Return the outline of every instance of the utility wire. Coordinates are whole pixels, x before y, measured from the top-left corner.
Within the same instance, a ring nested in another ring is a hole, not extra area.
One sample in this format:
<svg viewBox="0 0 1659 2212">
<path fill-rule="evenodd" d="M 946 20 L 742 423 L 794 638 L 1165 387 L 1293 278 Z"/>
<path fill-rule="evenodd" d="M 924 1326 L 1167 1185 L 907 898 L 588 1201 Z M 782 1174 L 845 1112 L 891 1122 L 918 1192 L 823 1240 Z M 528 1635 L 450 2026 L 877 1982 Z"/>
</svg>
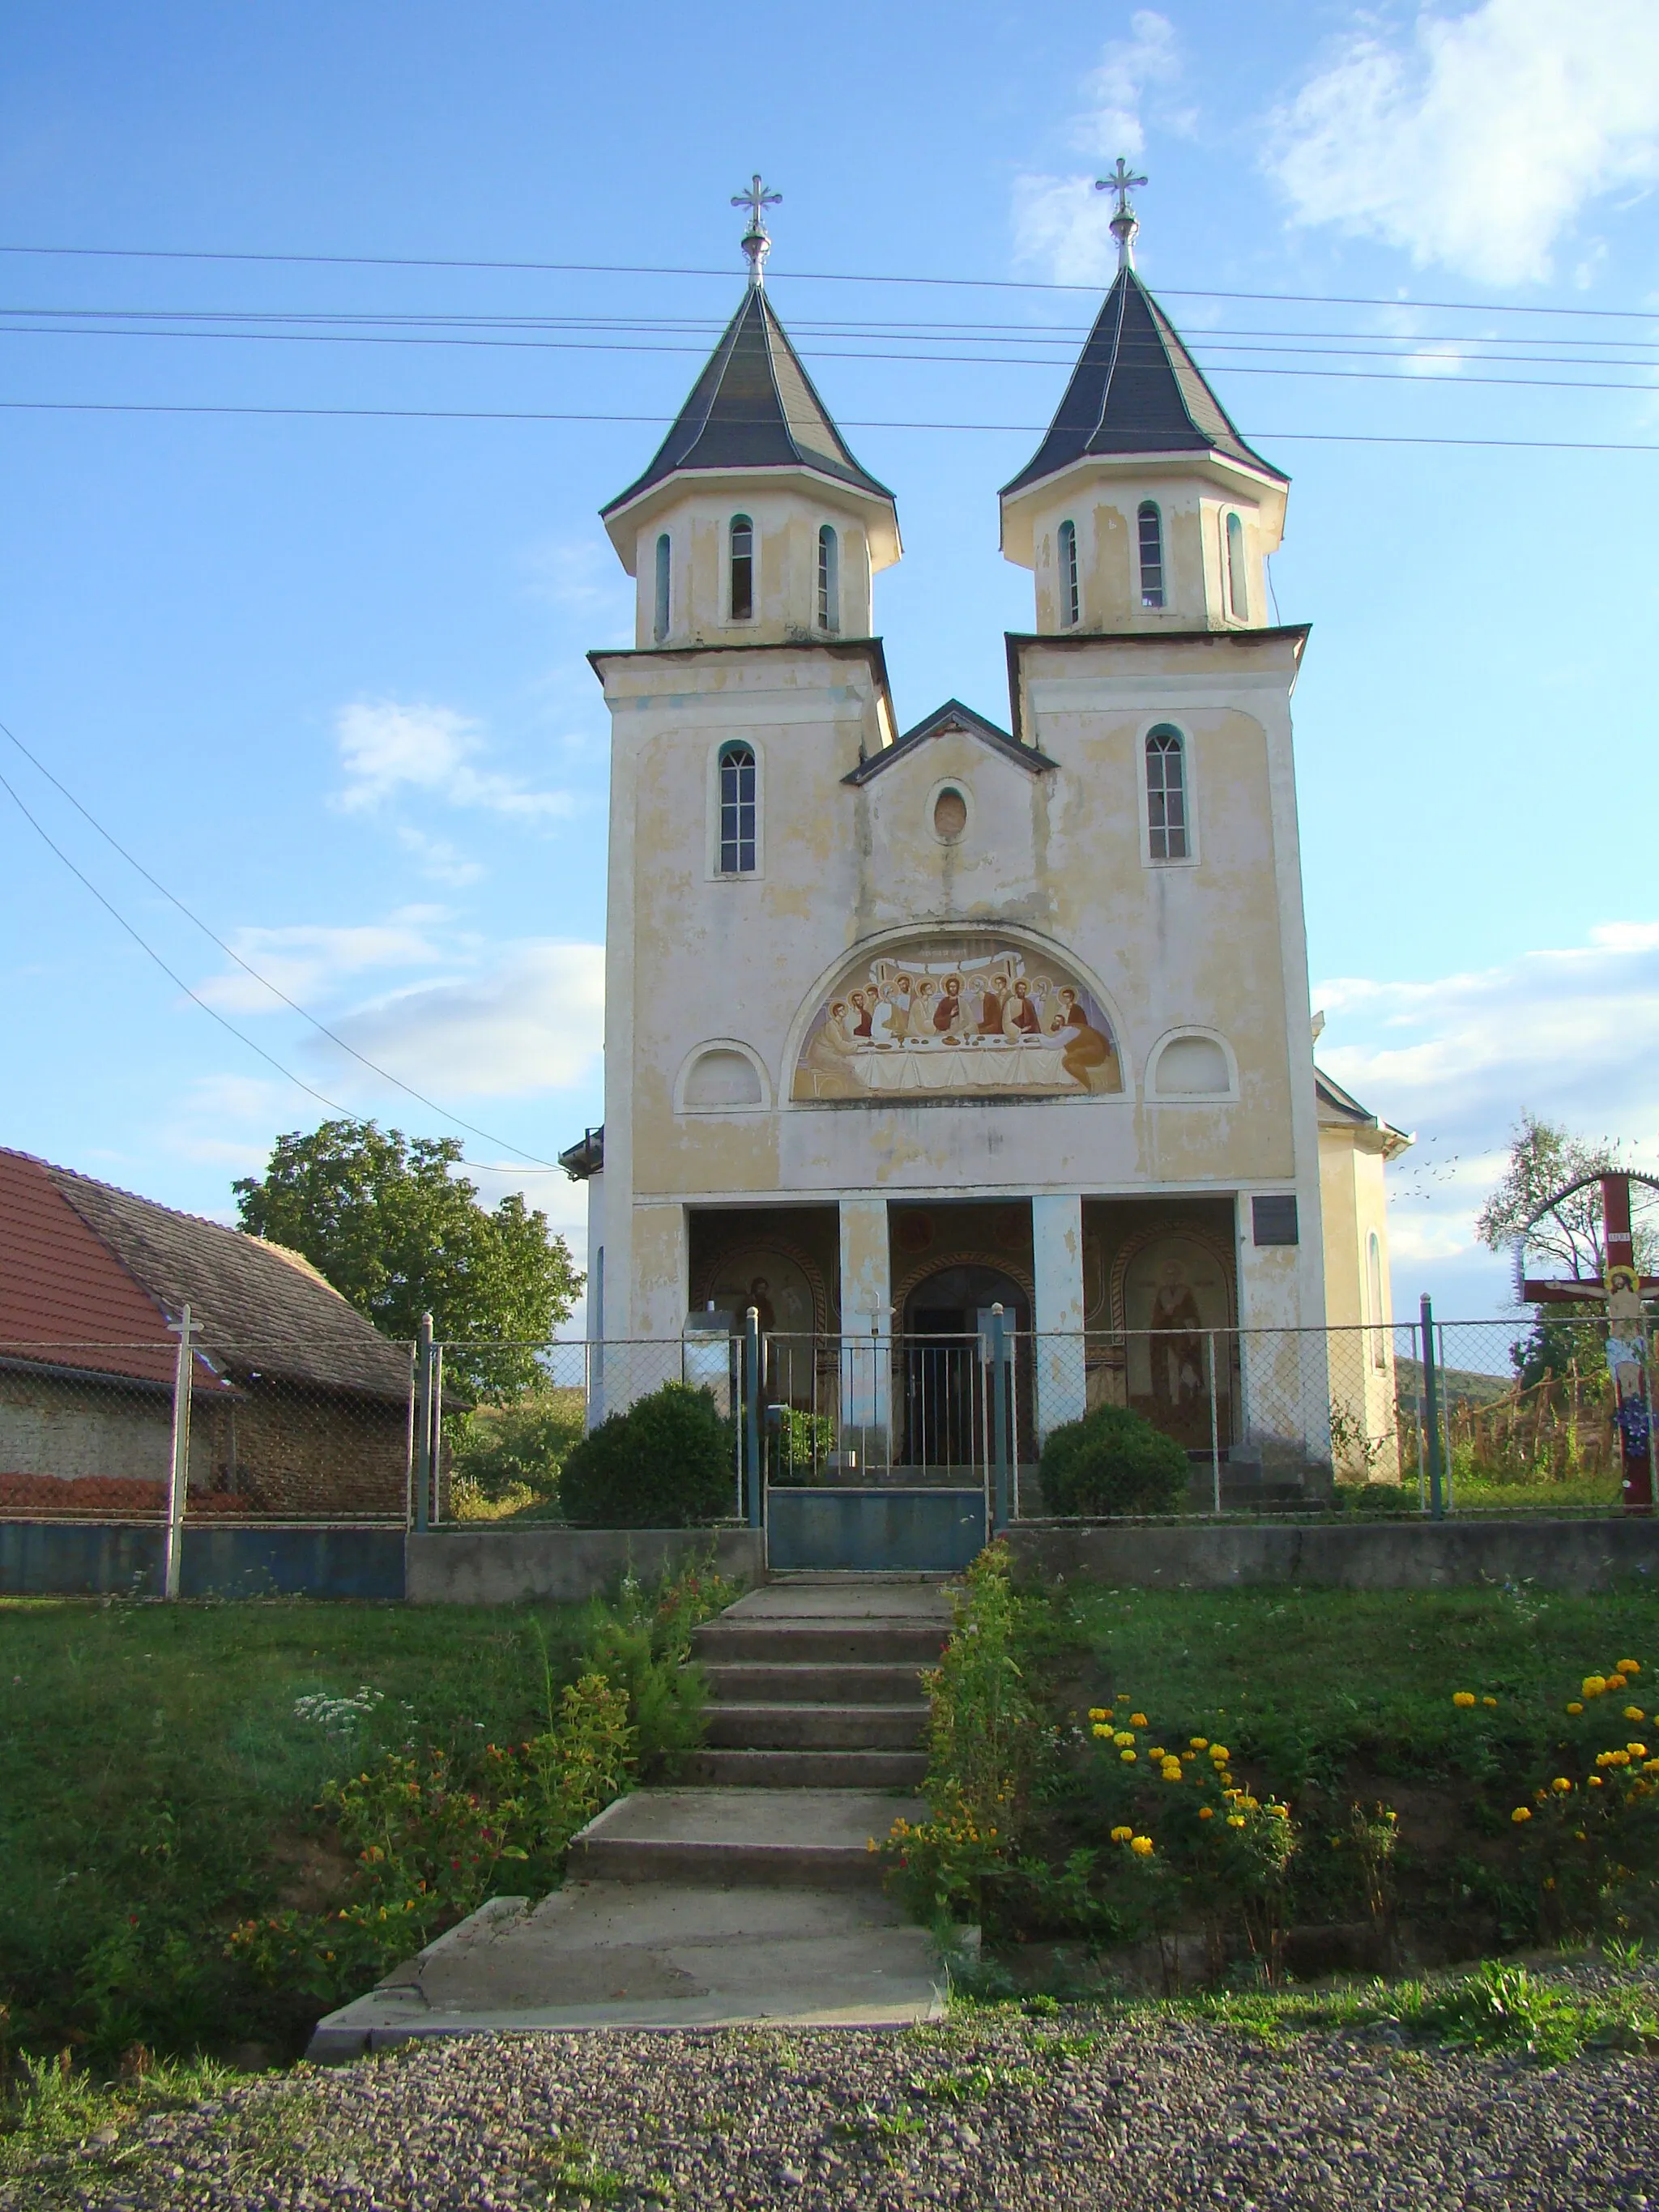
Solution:
<svg viewBox="0 0 1659 2212">
<path fill-rule="evenodd" d="M 125 259 L 311 266 L 437 269 L 517 273 L 710 277 L 740 282 L 733 269 L 665 264 L 609 264 L 441 257 L 411 257 L 184 249 L 112 248 L 0 244 L 0 253 L 36 258 Z M 1418 300 L 1364 295 L 1303 295 L 1159 286 L 1159 296 L 1294 304 L 1358 306 L 1405 312 L 1425 308 L 1441 312 L 1653 321 L 1655 311 L 1514 305 L 1486 301 Z M 1100 297 L 1104 286 L 1048 281 L 801 270 L 783 272 L 793 281 L 1075 294 Z"/>
<path fill-rule="evenodd" d="M 0 732 L 131 866 L 246 973 L 352 1058 L 442 1118 L 544 1170 L 556 1172 L 556 1167 L 458 1116 L 370 1060 L 257 970 L 129 852 L 8 726 L 0 722 Z M 139 946 L 185 994 L 229 1033 L 288 1079 L 334 1112 L 355 1121 L 362 1118 L 303 1079 L 234 1024 L 182 979 L 50 835 L 2 771 L 0 783 L 46 844 Z M 465 1165 L 487 1169 L 488 1163 L 462 1162 Z"/>
<path fill-rule="evenodd" d="M 92 402 L 0 399 L 0 410 L 305 418 L 519 422 L 629 423 L 665 428 L 678 417 L 667 415 L 595 412 L 173 403 Z M 1371 445 L 1659 454 L 1659 443 L 1270 430 L 1240 433 L 1255 443 L 1328 442 Z M 1051 425 L 844 419 L 842 428 L 858 429 L 986 433 L 1042 436 Z"/>
</svg>

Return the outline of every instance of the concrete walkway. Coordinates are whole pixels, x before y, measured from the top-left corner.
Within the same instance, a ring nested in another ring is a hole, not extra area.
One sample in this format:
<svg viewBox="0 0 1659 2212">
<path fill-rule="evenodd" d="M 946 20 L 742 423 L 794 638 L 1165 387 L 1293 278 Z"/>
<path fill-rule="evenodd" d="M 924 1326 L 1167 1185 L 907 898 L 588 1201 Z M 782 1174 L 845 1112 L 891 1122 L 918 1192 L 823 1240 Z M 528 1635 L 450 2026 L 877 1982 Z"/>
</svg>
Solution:
<svg viewBox="0 0 1659 2212">
<path fill-rule="evenodd" d="M 914 1577 L 794 1577 L 759 1588 L 696 1633 L 696 1656 L 709 1677 L 708 1747 L 695 1763 L 702 1786 L 640 1790 L 610 1805 L 572 1843 L 565 1887 L 545 1899 L 494 1899 L 364 1996 L 319 2022 L 307 2055 L 337 2058 L 414 2037 L 513 2030 L 799 2024 L 895 2027 L 939 2014 L 945 1975 L 927 1932 L 910 1924 L 881 1887 L 882 1863 L 872 1849 L 900 1815 L 918 1818 L 925 1716 L 918 1672 L 938 1657 L 951 1618 L 944 1588 Z"/>
</svg>

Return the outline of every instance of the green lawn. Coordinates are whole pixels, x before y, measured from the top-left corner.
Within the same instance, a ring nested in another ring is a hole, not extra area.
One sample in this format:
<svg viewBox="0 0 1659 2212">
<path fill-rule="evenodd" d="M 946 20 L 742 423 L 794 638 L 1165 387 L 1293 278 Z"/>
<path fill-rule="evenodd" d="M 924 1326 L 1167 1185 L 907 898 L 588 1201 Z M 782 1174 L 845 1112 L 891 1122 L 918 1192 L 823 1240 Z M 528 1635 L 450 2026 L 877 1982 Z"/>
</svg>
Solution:
<svg viewBox="0 0 1659 2212">
<path fill-rule="evenodd" d="M 451 1750 L 463 1773 L 489 1741 L 520 1741 L 543 1722 L 544 1638 L 556 1685 L 570 1677 L 586 1620 L 580 1609 L 428 1608 L 280 1601 L 231 1606 L 0 1601 L 0 2035 L 36 2050 L 70 2045 L 106 2061 L 135 2044 L 174 2053 L 258 2042 L 285 2056 L 308 2029 L 316 2005 L 270 1994 L 222 1956 L 225 1935 L 241 1917 L 284 1904 L 321 1907 L 338 1888 L 346 1868 L 315 1808 L 323 1783 L 410 1739 Z M 307 1718 L 295 1709 L 307 1697 L 352 1698 L 367 1686 L 364 1717 Z"/>
</svg>

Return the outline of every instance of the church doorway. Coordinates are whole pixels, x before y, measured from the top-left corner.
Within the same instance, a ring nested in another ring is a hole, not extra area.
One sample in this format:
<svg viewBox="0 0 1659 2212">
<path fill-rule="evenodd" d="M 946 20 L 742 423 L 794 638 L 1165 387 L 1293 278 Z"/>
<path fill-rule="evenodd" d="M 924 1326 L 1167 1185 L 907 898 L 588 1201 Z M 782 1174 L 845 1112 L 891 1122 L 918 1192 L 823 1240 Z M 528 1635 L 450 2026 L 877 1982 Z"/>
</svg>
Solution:
<svg viewBox="0 0 1659 2212">
<path fill-rule="evenodd" d="M 1013 1278 L 992 1265 L 967 1263 L 945 1266 L 913 1287 L 904 1304 L 900 1353 L 898 1407 L 902 1421 L 897 1456 L 908 1467 L 968 1468 L 983 1465 L 987 1450 L 985 1393 L 986 1370 L 980 1356 L 979 1335 L 994 1304 L 1002 1304 L 1006 1328 L 1015 1339 L 1014 1395 L 1020 1458 L 1030 1456 L 1030 1310 L 1027 1295 Z"/>
</svg>

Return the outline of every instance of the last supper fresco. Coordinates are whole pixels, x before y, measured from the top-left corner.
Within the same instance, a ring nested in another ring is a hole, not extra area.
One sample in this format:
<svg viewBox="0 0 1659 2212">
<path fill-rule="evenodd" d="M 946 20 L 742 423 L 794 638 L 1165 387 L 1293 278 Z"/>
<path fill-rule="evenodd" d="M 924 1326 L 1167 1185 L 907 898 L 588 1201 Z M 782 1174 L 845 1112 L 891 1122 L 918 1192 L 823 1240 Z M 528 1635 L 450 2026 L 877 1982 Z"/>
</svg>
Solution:
<svg viewBox="0 0 1659 2212">
<path fill-rule="evenodd" d="M 813 1015 L 797 1064 L 791 1096 L 797 1101 L 866 1101 L 994 1094 L 1058 1097 L 1121 1092 L 1123 1082 L 1117 1043 L 1104 1011 L 1081 981 L 1055 959 L 993 940 L 963 941 L 927 938 L 865 956 L 850 965 Z"/>
</svg>

